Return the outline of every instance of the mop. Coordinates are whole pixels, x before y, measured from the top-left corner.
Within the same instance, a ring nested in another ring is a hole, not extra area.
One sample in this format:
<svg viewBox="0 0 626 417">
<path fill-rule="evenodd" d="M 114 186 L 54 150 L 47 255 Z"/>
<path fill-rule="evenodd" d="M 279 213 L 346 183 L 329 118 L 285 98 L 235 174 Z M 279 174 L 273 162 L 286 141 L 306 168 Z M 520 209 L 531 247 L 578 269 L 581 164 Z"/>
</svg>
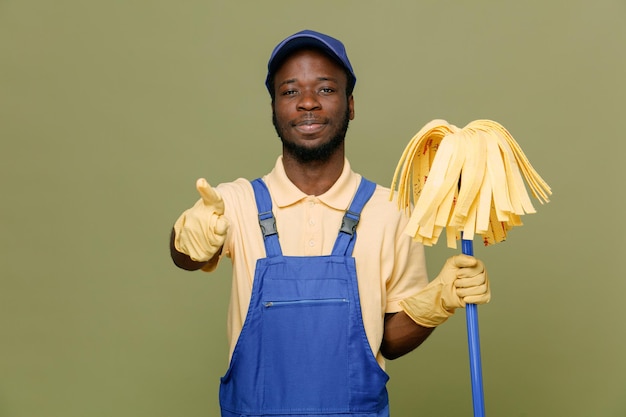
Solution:
<svg viewBox="0 0 626 417">
<path fill-rule="evenodd" d="M 394 172 L 390 200 L 394 197 L 397 187 L 397 201 L 399 209 L 406 211 L 410 216 L 405 232 L 415 240 L 429 246 L 436 244 L 444 228 L 448 247 L 455 249 L 457 240 L 461 240 L 463 254 L 473 255 L 473 239 L 476 234 L 480 235 L 485 246 L 505 241 L 511 227 L 523 225 L 519 216 L 536 212 L 528 195 L 524 179 L 534 197 L 542 204 L 547 203 L 552 190 L 533 168 L 516 141 L 503 126 L 493 120 L 474 120 L 461 129 L 440 118 L 426 124 L 411 140 L 405 149 Z M 475 417 L 484 417 L 484 401 L 477 308 L 475 304 L 467 304 L 466 311 L 473 407 Z"/>
</svg>

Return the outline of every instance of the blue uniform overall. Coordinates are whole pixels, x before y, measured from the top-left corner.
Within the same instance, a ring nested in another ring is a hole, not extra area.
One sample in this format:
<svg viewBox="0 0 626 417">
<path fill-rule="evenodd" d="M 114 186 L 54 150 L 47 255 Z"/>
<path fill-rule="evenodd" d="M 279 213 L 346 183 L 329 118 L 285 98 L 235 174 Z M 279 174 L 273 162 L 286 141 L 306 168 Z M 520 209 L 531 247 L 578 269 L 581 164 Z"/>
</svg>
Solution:
<svg viewBox="0 0 626 417">
<path fill-rule="evenodd" d="M 321 416 L 328 417 L 385 417 L 389 416 L 386 383 L 388 378 L 375 359 L 366 336 L 362 319 L 357 282 L 355 259 L 351 256 L 356 238 L 355 230 L 362 209 L 373 193 L 376 184 L 363 179 L 345 216 L 331 255 L 325 256 L 283 256 L 279 242 L 269 193 L 263 181 L 259 179 L 252 181 L 267 257 L 257 261 L 249 309 L 226 375 L 221 379 L 220 402 L 222 417 L 276 416 L 287 417 Z"/>
</svg>

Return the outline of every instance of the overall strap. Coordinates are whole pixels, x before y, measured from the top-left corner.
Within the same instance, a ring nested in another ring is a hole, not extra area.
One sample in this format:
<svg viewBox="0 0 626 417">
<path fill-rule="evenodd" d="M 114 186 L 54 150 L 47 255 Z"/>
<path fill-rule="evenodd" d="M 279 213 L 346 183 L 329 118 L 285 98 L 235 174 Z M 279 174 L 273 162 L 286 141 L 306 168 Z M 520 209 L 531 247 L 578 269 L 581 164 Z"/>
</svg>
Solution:
<svg viewBox="0 0 626 417">
<path fill-rule="evenodd" d="M 360 219 L 360 215 L 363 208 L 375 191 L 376 184 L 363 177 L 351 204 L 343 218 L 341 227 L 331 255 L 351 256 L 356 239 L 356 228 Z"/>
<path fill-rule="evenodd" d="M 267 257 L 281 256 L 282 252 L 278 238 L 278 235 L 275 218 L 272 212 L 272 206 L 271 197 L 266 185 L 262 179 L 258 178 L 251 182 L 254 191 L 257 207 L 260 227 L 263 237 Z"/>
</svg>

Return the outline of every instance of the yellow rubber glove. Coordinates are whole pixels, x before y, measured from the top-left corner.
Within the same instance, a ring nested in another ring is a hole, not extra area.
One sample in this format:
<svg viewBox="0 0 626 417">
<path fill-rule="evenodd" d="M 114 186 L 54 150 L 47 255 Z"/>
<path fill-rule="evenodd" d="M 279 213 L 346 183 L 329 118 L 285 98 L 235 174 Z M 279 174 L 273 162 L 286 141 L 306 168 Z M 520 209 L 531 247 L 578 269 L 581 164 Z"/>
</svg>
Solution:
<svg viewBox="0 0 626 417">
<path fill-rule="evenodd" d="M 224 203 L 221 196 L 203 177 L 196 181 L 196 187 L 201 197 L 193 207 L 183 212 L 174 225 L 175 235 L 175 247 L 179 252 L 189 255 L 192 260 L 199 262 L 209 261 L 220 250 L 223 245 L 229 225 L 227 220 L 223 217 L 224 211 Z"/>
<path fill-rule="evenodd" d="M 433 280 L 422 290 L 415 295 L 402 300 L 400 304 L 403 309 L 416 323 L 426 327 L 435 327 L 443 323 L 454 313 L 456 308 L 464 308 L 466 304 L 484 304 L 490 301 L 491 294 L 486 270 L 482 262 L 474 257 L 466 255 L 456 255 L 447 260 L 438 276 Z"/>
</svg>

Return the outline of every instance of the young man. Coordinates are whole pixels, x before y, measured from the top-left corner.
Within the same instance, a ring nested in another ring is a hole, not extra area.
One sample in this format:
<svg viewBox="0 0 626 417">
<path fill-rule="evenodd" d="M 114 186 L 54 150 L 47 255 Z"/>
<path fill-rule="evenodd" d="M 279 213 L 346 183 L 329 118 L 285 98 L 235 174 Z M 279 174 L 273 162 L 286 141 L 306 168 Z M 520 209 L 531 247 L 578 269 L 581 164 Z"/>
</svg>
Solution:
<svg viewBox="0 0 626 417">
<path fill-rule="evenodd" d="M 467 303 L 483 304 L 491 298 L 484 264 L 472 257 L 462 255 L 449 258 L 437 278 L 428 283 L 423 246 L 402 233 L 408 219 L 389 198 L 390 190 L 374 184 L 352 171 L 345 155 L 345 134 L 355 114 L 353 92 L 356 79 L 342 42 L 314 31 L 302 31 L 283 40 L 270 55 L 266 84 L 272 100 L 273 122 L 282 143 L 282 151 L 272 172 L 253 182 L 242 179 L 212 187 L 202 178 L 196 183 L 201 199 L 177 219 L 169 242 L 174 263 L 185 270 L 213 271 L 222 257 L 230 257 L 233 264 L 233 282 L 228 318 L 230 345 L 230 366 L 220 385 L 220 403 L 223 417 L 248 416 L 336 416 L 381 417 L 389 415 L 384 358 L 395 359 L 418 347 L 430 334 L 434 328 Z"/>
</svg>

